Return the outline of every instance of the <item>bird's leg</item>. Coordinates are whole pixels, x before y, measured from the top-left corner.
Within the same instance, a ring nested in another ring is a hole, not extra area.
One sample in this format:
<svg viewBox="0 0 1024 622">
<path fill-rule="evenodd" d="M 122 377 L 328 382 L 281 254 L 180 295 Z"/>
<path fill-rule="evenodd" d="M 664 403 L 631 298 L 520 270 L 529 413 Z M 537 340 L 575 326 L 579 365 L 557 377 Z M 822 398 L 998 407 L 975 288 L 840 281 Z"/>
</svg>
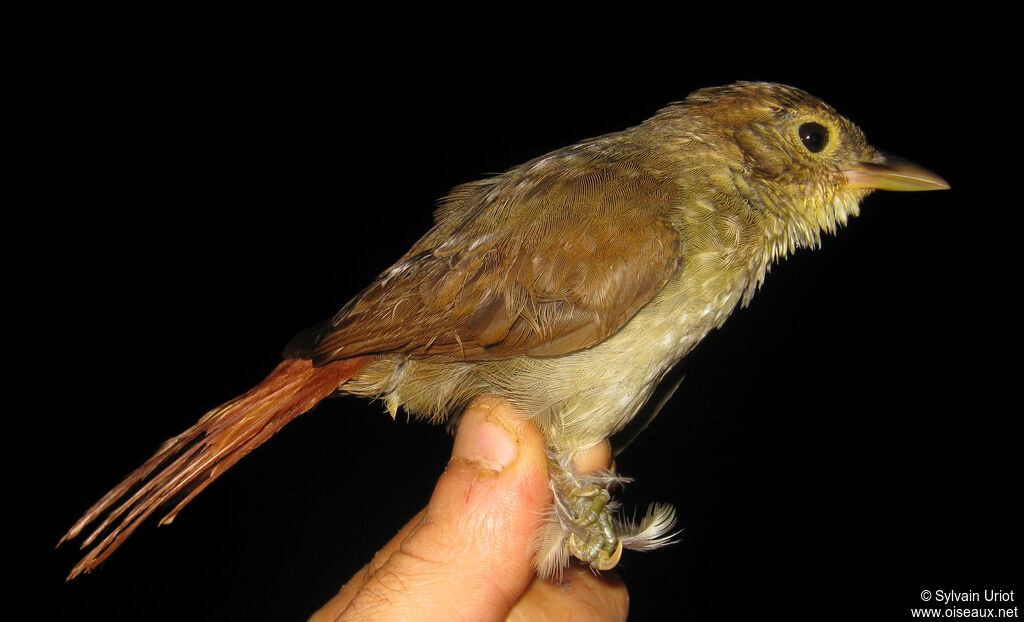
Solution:
<svg viewBox="0 0 1024 622">
<path fill-rule="evenodd" d="M 549 447 L 549 481 L 553 496 L 552 507 L 543 525 L 537 530 L 534 545 L 534 561 L 538 574 L 543 577 L 558 577 L 572 555 L 597 570 L 608 570 L 618 565 L 623 549 L 648 550 L 667 544 L 671 538 L 670 532 L 675 520 L 675 510 L 669 505 L 653 504 L 640 522 L 615 516 L 620 504 L 612 497 L 611 490 L 630 481 L 611 470 L 602 470 L 583 474 L 574 469 L 574 452 L 565 452 Z"/>
<path fill-rule="evenodd" d="M 607 570 L 613 568 L 621 557 L 623 542 L 618 536 L 609 505 L 610 492 L 594 483 L 570 491 L 568 500 L 575 515 L 574 525 L 581 529 L 570 531 L 568 543 L 570 553 L 581 560 L 587 562 L 597 570 Z M 582 531 L 581 537 L 576 536 Z"/>
<path fill-rule="evenodd" d="M 609 470 L 581 473 L 575 468 L 575 452 L 549 448 L 549 480 L 553 495 L 552 510 L 538 540 L 535 560 L 539 574 L 543 576 L 557 575 L 568 562 L 571 555 L 587 563 L 596 570 L 609 570 L 619 562 L 624 544 L 619 533 L 622 523 L 613 517 L 618 507 L 609 490 L 628 481 Z"/>
</svg>

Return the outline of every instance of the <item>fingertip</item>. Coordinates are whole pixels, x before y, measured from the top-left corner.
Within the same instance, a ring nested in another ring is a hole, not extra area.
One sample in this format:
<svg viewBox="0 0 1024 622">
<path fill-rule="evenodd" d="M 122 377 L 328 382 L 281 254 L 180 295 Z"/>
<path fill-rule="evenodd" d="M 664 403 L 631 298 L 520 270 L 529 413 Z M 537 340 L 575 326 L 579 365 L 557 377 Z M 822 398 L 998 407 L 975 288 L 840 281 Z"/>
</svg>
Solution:
<svg viewBox="0 0 1024 622">
<path fill-rule="evenodd" d="M 611 465 L 612 459 L 612 452 L 609 440 L 605 439 L 599 443 L 590 447 L 576 452 L 573 457 L 574 465 L 578 473 L 588 473 L 604 469 L 608 469 Z"/>
<path fill-rule="evenodd" d="M 485 469 L 496 472 L 500 472 L 517 457 L 519 447 L 521 443 L 518 432 L 510 421 L 511 407 L 500 399 L 487 402 L 479 401 L 471 405 L 463 415 L 458 426 L 453 447 L 452 458 L 476 464 Z"/>
<path fill-rule="evenodd" d="M 475 398 L 466 409 L 460 420 L 453 449 L 453 457 L 474 459 L 473 451 L 477 451 L 484 466 L 492 464 L 500 470 L 517 458 L 522 450 L 527 461 L 534 462 L 540 460 L 546 465 L 543 437 L 525 412 L 517 409 L 506 399 L 492 395 L 482 395 Z M 507 448 L 503 445 L 506 440 L 511 446 Z M 510 449 L 514 450 L 512 455 L 505 453 Z"/>
</svg>

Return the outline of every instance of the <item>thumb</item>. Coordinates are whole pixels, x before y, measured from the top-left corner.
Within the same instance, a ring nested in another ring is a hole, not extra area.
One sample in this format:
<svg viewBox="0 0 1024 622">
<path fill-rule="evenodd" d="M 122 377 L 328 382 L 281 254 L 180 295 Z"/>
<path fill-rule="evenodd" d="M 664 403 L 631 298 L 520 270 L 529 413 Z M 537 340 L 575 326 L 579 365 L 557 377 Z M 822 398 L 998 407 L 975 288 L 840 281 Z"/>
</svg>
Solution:
<svg viewBox="0 0 1024 622">
<path fill-rule="evenodd" d="M 476 399 L 464 414 L 457 432 L 452 456 L 419 520 L 384 549 L 392 548 L 384 563 L 375 570 L 368 568 L 362 585 L 345 610 L 346 615 L 379 619 L 384 615 L 402 619 L 446 620 L 455 619 L 503 619 L 532 581 L 531 536 L 551 496 L 547 483 L 547 460 L 541 435 L 524 414 L 513 410 L 507 401 L 487 396 Z"/>
</svg>

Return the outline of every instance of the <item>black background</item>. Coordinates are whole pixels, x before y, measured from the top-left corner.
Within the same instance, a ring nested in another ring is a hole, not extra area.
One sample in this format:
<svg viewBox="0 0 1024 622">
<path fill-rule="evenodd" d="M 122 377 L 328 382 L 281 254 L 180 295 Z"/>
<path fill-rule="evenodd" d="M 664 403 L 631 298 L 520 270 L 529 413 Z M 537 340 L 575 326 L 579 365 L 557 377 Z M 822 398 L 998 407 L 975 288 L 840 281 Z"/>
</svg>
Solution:
<svg viewBox="0 0 1024 622">
<path fill-rule="evenodd" d="M 451 449 L 445 430 L 382 415 L 382 406 L 347 397 L 330 401 L 298 420 L 210 487 L 167 528 L 142 527 L 99 571 L 65 585 L 63 578 L 78 557 L 73 547 L 52 548 L 69 523 L 164 440 L 263 378 L 292 334 L 330 315 L 427 231 L 435 200 L 448 189 L 581 139 L 627 127 L 700 87 L 742 79 L 786 82 L 820 96 L 861 126 L 875 145 L 922 163 L 951 182 L 951 192 L 871 195 L 849 228 L 775 267 L 761 292 L 685 361 L 687 380 L 666 409 L 617 465 L 636 480 L 625 496 L 633 508 L 657 499 L 675 504 L 684 530 L 678 544 L 651 554 L 626 554 L 619 570 L 631 591 L 633 620 L 659 612 L 692 619 L 907 619 L 922 590 L 1020 589 L 1019 437 L 1015 311 L 1019 155 L 1010 28 L 998 16 L 908 12 L 865 6 L 826 14 L 812 7 L 777 5 L 768 14 L 733 8 L 510 9 L 454 14 L 402 9 L 250 8 L 215 13 L 177 7 L 35 16 L 9 21 L 8 100 L 14 102 L 8 188 L 29 191 L 7 205 L 7 321 L 16 371 L 10 381 L 8 500 L 10 558 L 25 583 L 14 604 L 42 619 L 305 619 L 425 503 Z"/>
</svg>

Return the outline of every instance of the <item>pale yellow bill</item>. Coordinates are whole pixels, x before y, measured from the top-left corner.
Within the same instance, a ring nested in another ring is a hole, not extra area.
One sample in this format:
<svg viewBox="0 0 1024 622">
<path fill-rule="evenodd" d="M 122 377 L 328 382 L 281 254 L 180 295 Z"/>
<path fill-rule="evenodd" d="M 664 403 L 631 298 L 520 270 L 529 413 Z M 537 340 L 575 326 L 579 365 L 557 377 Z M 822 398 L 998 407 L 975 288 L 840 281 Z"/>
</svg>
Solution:
<svg viewBox="0 0 1024 622">
<path fill-rule="evenodd" d="M 886 155 L 885 163 L 861 162 L 843 172 L 847 179 L 846 188 L 856 188 L 898 191 L 924 191 L 949 189 L 950 185 L 944 179 L 922 167 L 897 157 Z"/>
</svg>

